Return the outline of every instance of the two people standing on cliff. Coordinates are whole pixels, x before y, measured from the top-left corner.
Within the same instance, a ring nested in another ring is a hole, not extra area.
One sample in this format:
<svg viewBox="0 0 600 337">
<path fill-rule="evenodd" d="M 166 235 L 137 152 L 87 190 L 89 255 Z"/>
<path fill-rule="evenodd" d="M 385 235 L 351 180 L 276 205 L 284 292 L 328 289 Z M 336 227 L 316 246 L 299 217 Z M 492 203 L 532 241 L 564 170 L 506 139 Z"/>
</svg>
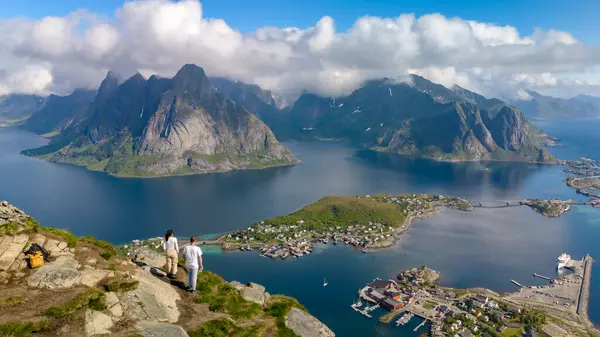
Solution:
<svg viewBox="0 0 600 337">
<path fill-rule="evenodd" d="M 193 235 L 190 239 L 190 245 L 183 247 L 182 255 L 185 261 L 185 265 L 188 273 L 188 291 L 195 292 L 197 278 L 197 274 L 203 270 L 202 250 L 196 245 L 197 241 Z M 176 279 L 179 252 L 179 248 L 177 240 L 174 236 L 173 232 L 170 228 L 165 235 L 165 240 L 163 246 L 166 255 L 167 269 L 167 276 L 171 279 Z"/>
</svg>

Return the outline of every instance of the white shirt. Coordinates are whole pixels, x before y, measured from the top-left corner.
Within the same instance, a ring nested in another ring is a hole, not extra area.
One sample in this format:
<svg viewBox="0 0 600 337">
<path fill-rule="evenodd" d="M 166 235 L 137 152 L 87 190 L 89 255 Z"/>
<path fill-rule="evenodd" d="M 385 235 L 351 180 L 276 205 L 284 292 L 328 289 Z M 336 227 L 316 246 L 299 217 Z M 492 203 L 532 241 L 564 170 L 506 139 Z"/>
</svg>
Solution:
<svg viewBox="0 0 600 337">
<path fill-rule="evenodd" d="M 172 249 L 176 251 L 177 253 L 179 250 L 177 240 L 174 236 L 170 236 L 172 237 L 169 237 L 168 241 L 164 242 L 163 247 L 166 252 L 168 249 Z"/>
<path fill-rule="evenodd" d="M 184 247 L 183 252 L 182 254 L 184 258 L 186 263 L 186 267 L 192 269 L 198 269 L 199 265 L 198 261 L 200 256 L 202 256 L 202 250 L 197 246 L 193 245 L 189 245 L 189 246 Z"/>
</svg>

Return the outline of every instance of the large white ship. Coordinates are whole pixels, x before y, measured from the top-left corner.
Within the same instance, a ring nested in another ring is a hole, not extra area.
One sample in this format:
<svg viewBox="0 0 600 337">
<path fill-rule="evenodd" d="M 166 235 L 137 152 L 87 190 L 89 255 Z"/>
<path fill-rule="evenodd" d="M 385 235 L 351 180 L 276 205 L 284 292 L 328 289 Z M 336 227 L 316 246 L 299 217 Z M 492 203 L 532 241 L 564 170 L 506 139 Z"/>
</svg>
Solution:
<svg viewBox="0 0 600 337">
<path fill-rule="evenodd" d="M 571 256 L 565 253 L 562 253 L 557 259 L 557 268 L 562 270 L 571 259 Z"/>
</svg>

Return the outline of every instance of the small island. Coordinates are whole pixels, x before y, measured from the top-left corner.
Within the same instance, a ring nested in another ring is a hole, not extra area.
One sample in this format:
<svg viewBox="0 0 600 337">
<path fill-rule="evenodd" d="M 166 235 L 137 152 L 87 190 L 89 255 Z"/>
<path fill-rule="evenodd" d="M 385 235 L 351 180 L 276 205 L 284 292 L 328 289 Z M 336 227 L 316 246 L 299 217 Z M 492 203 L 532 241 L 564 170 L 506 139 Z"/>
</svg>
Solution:
<svg viewBox="0 0 600 337">
<path fill-rule="evenodd" d="M 574 174 L 566 179 L 566 184 L 570 187 L 576 190 L 577 193 L 590 198 L 589 204 L 594 207 L 600 208 L 600 163 L 593 159 L 581 157 L 577 160 L 566 161 L 564 171 L 565 173 Z"/>
<path fill-rule="evenodd" d="M 518 291 L 506 294 L 499 294 L 488 289 L 479 288 L 471 289 L 457 289 L 439 286 L 440 273 L 424 266 L 406 270 L 398 274 L 395 280 L 375 279 L 359 290 L 357 301 L 351 305 L 352 309 L 363 316 L 371 318 L 383 309 L 384 314 L 378 317 L 380 323 L 389 324 L 393 321 L 396 326 L 403 326 L 416 316 L 423 320 L 413 331 L 417 332 L 428 322 L 430 336 L 492 336 L 496 337 L 513 336 L 596 336 L 600 333 L 587 318 L 587 305 L 588 301 L 592 259 L 589 255 L 581 260 L 572 260 L 565 254 L 569 259 L 561 269 L 569 269 L 570 273 L 560 273 L 557 278 L 550 278 L 537 274 L 533 275 L 549 282 L 544 285 L 525 286 L 513 280 L 519 287 Z"/>
</svg>

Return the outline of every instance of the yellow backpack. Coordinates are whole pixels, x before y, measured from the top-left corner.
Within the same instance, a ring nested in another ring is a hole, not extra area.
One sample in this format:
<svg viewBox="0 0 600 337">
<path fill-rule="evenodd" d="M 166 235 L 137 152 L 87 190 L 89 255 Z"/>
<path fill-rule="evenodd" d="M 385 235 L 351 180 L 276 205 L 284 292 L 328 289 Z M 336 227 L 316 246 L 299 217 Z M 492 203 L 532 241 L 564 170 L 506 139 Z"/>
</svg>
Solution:
<svg viewBox="0 0 600 337">
<path fill-rule="evenodd" d="M 29 259 L 29 265 L 31 269 L 37 268 L 43 265 L 44 263 L 44 259 L 40 251 L 37 251 L 33 254 L 28 254 L 27 256 Z"/>
</svg>

